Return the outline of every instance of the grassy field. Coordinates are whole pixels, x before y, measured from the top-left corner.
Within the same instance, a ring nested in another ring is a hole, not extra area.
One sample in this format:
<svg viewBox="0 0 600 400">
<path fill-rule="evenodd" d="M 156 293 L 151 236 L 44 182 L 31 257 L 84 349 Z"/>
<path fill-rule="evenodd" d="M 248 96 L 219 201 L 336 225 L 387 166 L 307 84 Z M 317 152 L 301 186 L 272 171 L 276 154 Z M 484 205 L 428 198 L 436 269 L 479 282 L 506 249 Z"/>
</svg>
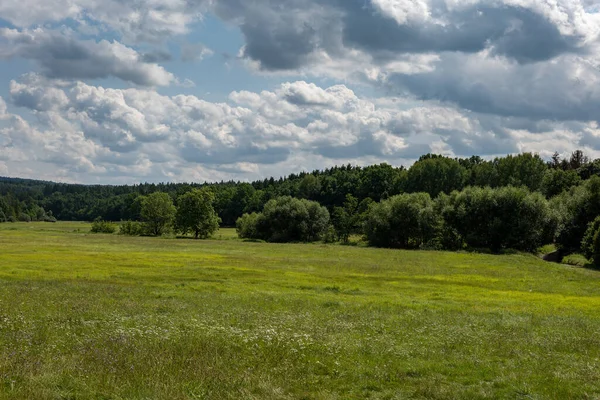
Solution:
<svg viewBox="0 0 600 400">
<path fill-rule="evenodd" d="M 434 399 L 600 399 L 600 272 L 546 263 L 530 255 L 497 256 L 435 252 L 412 252 L 315 244 L 276 245 L 235 240 L 235 231 L 223 230 L 210 241 L 126 237 L 88 234 L 89 225 L 81 223 L 0 224 L 0 398 L 21 399 Z"/>
</svg>

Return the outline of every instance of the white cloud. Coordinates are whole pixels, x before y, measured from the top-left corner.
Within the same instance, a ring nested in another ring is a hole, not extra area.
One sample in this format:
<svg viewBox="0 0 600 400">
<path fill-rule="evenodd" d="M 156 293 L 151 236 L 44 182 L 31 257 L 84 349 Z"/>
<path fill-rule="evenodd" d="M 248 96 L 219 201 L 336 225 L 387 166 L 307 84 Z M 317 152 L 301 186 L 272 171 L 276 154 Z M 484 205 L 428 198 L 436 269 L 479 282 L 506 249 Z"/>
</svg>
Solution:
<svg viewBox="0 0 600 400">
<path fill-rule="evenodd" d="M 212 103 L 194 96 L 165 96 L 148 89 L 108 89 L 79 82 L 68 86 L 29 76 L 21 82 L 13 82 L 11 93 L 13 102 L 29 96 L 30 101 L 21 101 L 20 105 L 35 113 L 35 122 L 28 122 L 20 116 L 10 115 L 10 126 L 0 130 L 0 135 L 9 171 L 16 171 L 28 162 L 43 163 L 61 171 L 61 176 L 113 182 L 117 179 L 142 180 L 172 180 L 244 178 L 258 178 L 268 174 L 281 175 L 303 169 L 321 168 L 342 163 L 366 164 L 376 162 L 408 163 L 433 149 L 442 150 L 449 155 L 469 156 L 473 154 L 494 155 L 539 148 L 547 140 L 559 150 L 569 147 L 571 141 L 581 137 L 579 131 L 592 125 L 575 122 L 563 123 L 547 121 L 542 124 L 511 117 L 497 117 L 463 112 L 455 108 L 426 102 L 411 106 L 406 103 L 362 98 L 343 85 L 322 88 L 303 81 L 284 83 L 274 90 L 259 93 L 232 92 L 229 103 Z M 42 105 L 50 98 L 61 98 L 51 107 Z"/>
<path fill-rule="evenodd" d="M 113 76 L 142 86 L 167 86 L 176 79 L 160 65 L 143 62 L 141 56 L 134 50 L 116 41 L 102 40 L 98 42 L 88 40 L 81 41 L 73 37 L 69 31 L 58 32 L 45 30 L 40 28 L 32 30 L 20 30 L 5 28 L 0 28 L 0 59 L 9 59 L 18 57 L 33 60 L 39 65 L 43 74 L 51 78 L 82 79 L 93 79 Z"/>
<path fill-rule="evenodd" d="M 156 0 L 141 2 L 130 0 L 50 0 L 43 1 L 34 0 L 3 0 L 0 4 L 0 17 L 18 27 L 24 28 L 49 22 L 57 23 L 69 19 L 79 22 L 82 31 L 88 33 L 100 30 L 111 30 L 120 34 L 126 42 L 160 42 L 170 37 L 188 33 L 190 25 L 200 20 L 210 1 L 198 0 L 191 2 L 183 0 Z"/>
</svg>

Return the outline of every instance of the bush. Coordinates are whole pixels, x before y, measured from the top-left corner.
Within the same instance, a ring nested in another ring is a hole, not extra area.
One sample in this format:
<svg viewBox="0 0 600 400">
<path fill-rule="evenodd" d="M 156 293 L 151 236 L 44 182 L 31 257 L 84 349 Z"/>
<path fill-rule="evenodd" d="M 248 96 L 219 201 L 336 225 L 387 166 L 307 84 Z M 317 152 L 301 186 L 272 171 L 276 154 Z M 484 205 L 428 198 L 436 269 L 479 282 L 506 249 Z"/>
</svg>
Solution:
<svg viewBox="0 0 600 400">
<path fill-rule="evenodd" d="M 380 203 L 372 204 L 369 209 L 364 226 L 366 238 L 371 246 L 393 248 L 413 249 L 418 248 L 435 239 L 439 232 L 441 221 L 434 208 L 434 204 L 428 193 L 415 193 L 395 196 Z"/>
<path fill-rule="evenodd" d="M 3 211 L 1 209 L 0 212 L 0 223 L 5 222 L 7 222 L 7 219 Z"/>
<path fill-rule="evenodd" d="M 57 219 L 52 215 L 46 215 L 43 220 L 45 222 L 56 223 L 57 221 Z"/>
<path fill-rule="evenodd" d="M 591 258 L 592 264 L 596 267 L 600 267 L 600 229 L 595 232 L 593 239 L 592 246 L 592 254 Z"/>
<path fill-rule="evenodd" d="M 558 228 L 556 234 L 556 243 L 559 250 L 565 255 L 579 251 L 581 246 L 582 240 L 587 230 L 589 225 L 600 213 L 600 177 L 594 176 L 587 181 L 582 185 L 573 188 L 567 192 L 555 197 L 551 202 L 553 209 L 558 213 Z"/>
<path fill-rule="evenodd" d="M 335 228 L 334 227 L 330 225 L 325 232 L 322 237 L 322 241 L 326 244 L 329 244 L 337 242 L 338 236 L 338 235 Z M 348 240 L 345 240 L 344 243 L 348 243 Z"/>
<path fill-rule="evenodd" d="M 140 236 L 144 233 L 144 229 L 142 224 L 140 222 L 134 221 L 126 221 L 122 223 L 121 224 L 119 228 L 119 235 L 136 236 Z"/>
<path fill-rule="evenodd" d="M 545 198 L 539 193 L 532 193 L 526 188 L 509 187 L 495 189 L 470 187 L 461 192 L 454 192 L 448 198 L 441 211 L 446 227 L 451 229 L 462 237 L 468 246 L 475 248 L 487 248 L 495 252 L 506 249 L 533 251 L 541 245 L 550 241 L 556 224 L 556 219 Z"/>
<path fill-rule="evenodd" d="M 306 242 L 319 240 L 326 231 L 329 225 L 329 212 L 317 202 L 285 196 L 270 200 L 265 204 L 262 214 L 247 214 L 240 218 L 236 224 L 240 237 L 255 239 L 260 239 L 270 242 Z"/>
<path fill-rule="evenodd" d="M 91 233 L 105 233 L 110 234 L 115 233 L 116 229 L 115 225 L 109 222 L 98 219 L 92 223 Z"/>
<path fill-rule="evenodd" d="M 257 222 L 260 217 L 260 213 L 253 213 L 249 214 L 245 214 L 236 221 L 236 231 L 239 237 L 245 239 L 255 239 L 259 237 L 257 229 Z"/>
<path fill-rule="evenodd" d="M 587 229 L 583 237 L 581 244 L 581 249 L 585 257 L 589 260 L 593 260 L 595 251 L 595 239 L 596 235 L 600 229 L 600 215 L 589 224 Z"/>
<path fill-rule="evenodd" d="M 31 222 L 31 217 L 29 215 L 24 213 L 20 213 L 18 219 L 21 222 Z"/>
</svg>

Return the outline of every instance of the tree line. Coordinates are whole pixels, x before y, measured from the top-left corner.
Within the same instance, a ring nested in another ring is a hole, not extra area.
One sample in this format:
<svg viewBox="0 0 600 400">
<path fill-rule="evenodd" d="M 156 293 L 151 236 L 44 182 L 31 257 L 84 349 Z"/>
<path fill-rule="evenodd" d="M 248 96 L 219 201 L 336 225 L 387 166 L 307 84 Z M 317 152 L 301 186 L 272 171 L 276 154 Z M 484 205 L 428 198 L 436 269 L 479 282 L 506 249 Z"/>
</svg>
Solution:
<svg viewBox="0 0 600 400">
<path fill-rule="evenodd" d="M 591 223 L 600 213 L 597 189 L 600 173 L 600 160 L 590 160 L 582 151 L 574 151 L 570 157 L 562 158 L 556 153 L 548 162 L 535 154 L 527 153 L 485 160 L 478 156 L 467 158 L 451 158 L 432 154 L 424 155 L 408 169 L 384 164 L 362 167 L 349 165 L 252 182 L 222 182 L 210 184 L 171 183 L 112 186 L 86 186 L 0 177 L 0 221 L 36 219 L 131 221 L 126 225 L 133 233 L 160 234 L 159 224 L 152 227 L 147 214 L 150 199 L 157 200 L 159 195 L 165 203 L 171 203 L 167 225 L 182 233 L 193 232 L 195 236 L 203 236 L 193 225 L 184 230 L 186 218 L 178 210 L 186 203 L 199 205 L 185 196 L 190 193 L 202 193 L 204 203 L 210 203 L 212 227 L 217 219 L 224 226 L 236 226 L 241 237 L 272 241 L 348 240 L 352 234 L 361 234 L 374 246 L 410 248 L 438 248 L 485 247 L 495 251 L 505 248 L 531 250 L 540 243 L 555 242 L 563 254 L 583 250 L 581 242 Z"/>
</svg>

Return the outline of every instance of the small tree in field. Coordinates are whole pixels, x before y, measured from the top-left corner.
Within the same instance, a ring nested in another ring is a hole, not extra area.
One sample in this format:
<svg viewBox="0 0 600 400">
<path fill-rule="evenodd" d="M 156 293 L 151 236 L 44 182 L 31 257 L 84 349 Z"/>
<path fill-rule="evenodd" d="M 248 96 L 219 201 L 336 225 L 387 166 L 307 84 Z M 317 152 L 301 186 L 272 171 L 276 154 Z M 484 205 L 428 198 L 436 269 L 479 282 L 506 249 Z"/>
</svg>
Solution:
<svg viewBox="0 0 600 400">
<path fill-rule="evenodd" d="M 178 197 L 178 206 L 175 221 L 175 230 L 184 234 L 191 232 L 194 234 L 195 239 L 204 238 L 208 237 L 218 230 L 220 219 L 213 208 L 214 194 L 206 189 L 195 189 Z"/>
<path fill-rule="evenodd" d="M 141 216 L 148 234 L 159 236 L 169 231 L 173 222 L 175 216 L 176 210 L 171 198 L 167 193 L 157 192 L 149 195 L 143 198 L 141 208 Z"/>
</svg>

